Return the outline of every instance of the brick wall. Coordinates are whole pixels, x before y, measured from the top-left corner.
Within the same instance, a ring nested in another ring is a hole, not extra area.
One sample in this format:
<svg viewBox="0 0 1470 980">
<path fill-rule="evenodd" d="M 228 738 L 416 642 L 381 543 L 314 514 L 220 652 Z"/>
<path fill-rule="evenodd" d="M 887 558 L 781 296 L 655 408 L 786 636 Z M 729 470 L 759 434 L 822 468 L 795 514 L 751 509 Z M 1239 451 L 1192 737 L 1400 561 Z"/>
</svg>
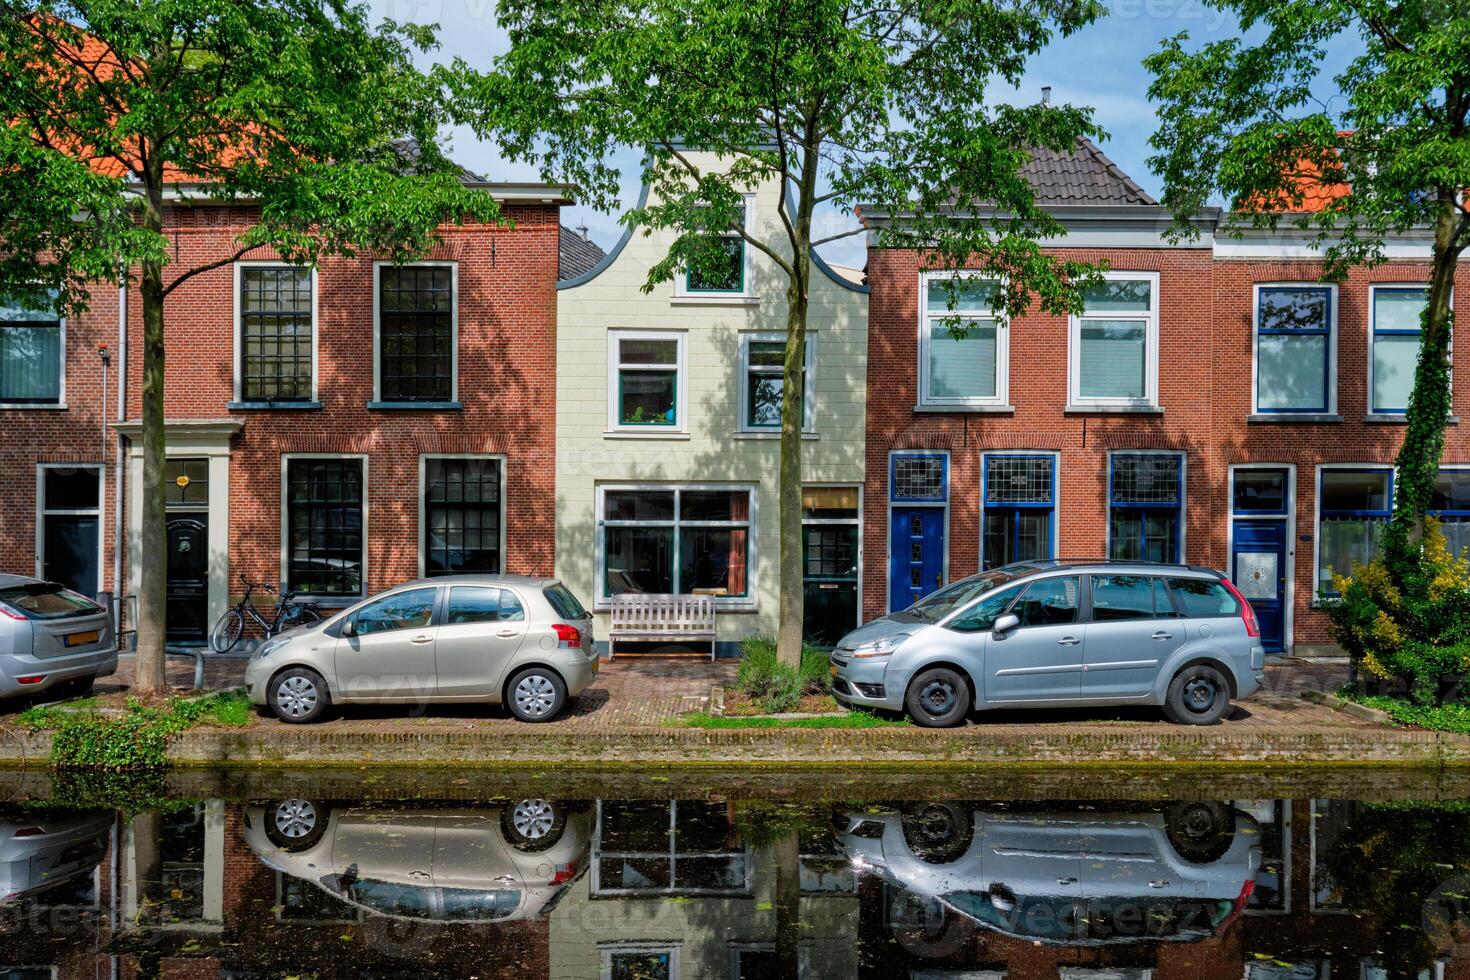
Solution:
<svg viewBox="0 0 1470 980">
<path fill-rule="evenodd" d="M 1298 644 L 1328 643 L 1325 618 L 1311 607 L 1315 545 L 1315 466 L 1324 462 L 1389 463 L 1403 436 L 1401 424 L 1365 421 L 1369 283 L 1427 282 L 1427 263 L 1400 261 L 1354 272 L 1338 291 L 1338 410 L 1344 421 L 1318 424 L 1251 422 L 1253 283 L 1316 280 L 1319 263 L 1216 259 L 1209 249 L 1062 249 L 1057 252 L 1087 262 L 1106 261 L 1116 271 L 1155 271 L 1160 277 L 1159 403 L 1162 415 L 1067 413 L 1068 318 L 1031 312 L 1010 325 L 1010 400 L 1015 413 L 916 412 L 920 254 L 901 250 L 870 250 L 867 481 L 865 500 L 864 616 L 881 615 L 888 605 L 888 459 L 894 449 L 949 451 L 948 581 L 976 572 L 979 563 L 981 455 L 988 450 L 1024 449 L 1059 453 L 1057 555 L 1092 558 L 1107 553 L 1107 455 L 1114 450 L 1171 449 L 1186 454 L 1185 560 L 1224 569 L 1229 562 L 1229 466 L 1252 461 L 1296 465 L 1295 637 Z M 1470 435 L 1455 426 L 1448 433 L 1445 462 L 1470 462 Z M 1460 370 L 1455 379 L 1457 412 L 1470 404 L 1470 372 Z M 1470 289 L 1469 267 L 1460 272 L 1458 291 Z"/>
</svg>

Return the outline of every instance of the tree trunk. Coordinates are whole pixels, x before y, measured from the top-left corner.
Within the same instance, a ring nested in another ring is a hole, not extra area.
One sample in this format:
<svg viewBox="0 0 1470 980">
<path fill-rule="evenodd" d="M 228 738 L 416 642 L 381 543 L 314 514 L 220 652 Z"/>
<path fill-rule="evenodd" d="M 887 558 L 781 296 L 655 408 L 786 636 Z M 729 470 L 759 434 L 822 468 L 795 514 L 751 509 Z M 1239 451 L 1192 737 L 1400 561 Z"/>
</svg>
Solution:
<svg viewBox="0 0 1470 980">
<path fill-rule="evenodd" d="M 164 477 L 165 459 L 165 438 L 164 373 L 165 369 L 163 264 L 159 261 L 142 262 L 141 287 L 143 329 L 142 454 L 141 508 L 139 590 L 137 598 L 136 653 L 133 692 L 151 695 L 167 689 L 164 663 L 167 548 Z M 148 189 L 144 218 L 145 227 L 159 233 L 162 229 L 161 172 L 159 182 Z"/>
<path fill-rule="evenodd" d="M 1453 191 L 1441 190 L 1439 197 L 1440 208 L 1436 222 L 1428 306 L 1422 322 L 1421 347 L 1408 406 L 1403 443 L 1396 460 L 1397 472 L 1393 515 L 1384 540 L 1384 555 L 1391 575 L 1400 584 L 1419 560 L 1425 512 L 1430 504 L 1442 454 L 1451 401 L 1449 352 L 1453 333 L 1450 301 L 1460 249 L 1456 247 L 1457 209 Z"/>
<path fill-rule="evenodd" d="M 776 934 L 775 938 L 776 976 L 793 980 L 799 976 L 799 953 L 801 934 L 800 909 L 800 853 L 798 832 L 794 828 L 773 844 L 771 851 L 776 870 L 775 901 Z"/>
</svg>

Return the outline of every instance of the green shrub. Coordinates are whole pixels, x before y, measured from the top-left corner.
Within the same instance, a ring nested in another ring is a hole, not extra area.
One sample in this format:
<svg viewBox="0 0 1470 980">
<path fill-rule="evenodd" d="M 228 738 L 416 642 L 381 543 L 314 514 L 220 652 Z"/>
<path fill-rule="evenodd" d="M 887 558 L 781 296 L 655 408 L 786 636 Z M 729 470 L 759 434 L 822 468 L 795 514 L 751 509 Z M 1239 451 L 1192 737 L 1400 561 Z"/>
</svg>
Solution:
<svg viewBox="0 0 1470 980">
<path fill-rule="evenodd" d="M 1350 574 L 1333 577 L 1339 595 L 1325 603 L 1336 641 L 1349 653 L 1360 681 L 1368 681 L 1382 693 L 1407 698 L 1415 704 L 1434 705 L 1468 700 L 1461 685 L 1470 663 L 1470 563 L 1452 554 L 1437 520 L 1427 518 L 1419 561 L 1407 569 L 1396 582 L 1383 558 L 1353 568 Z"/>
<path fill-rule="evenodd" d="M 778 663 L 776 641 L 772 636 L 756 634 L 742 641 L 743 656 L 737 671 L 737 687 L 769 714 L 790 711 L 805 695 L 829 693 L 830 688 L 829 658 L 825 651 L 809 645 L 804 646 L 800 668 Z"/>
</svg>

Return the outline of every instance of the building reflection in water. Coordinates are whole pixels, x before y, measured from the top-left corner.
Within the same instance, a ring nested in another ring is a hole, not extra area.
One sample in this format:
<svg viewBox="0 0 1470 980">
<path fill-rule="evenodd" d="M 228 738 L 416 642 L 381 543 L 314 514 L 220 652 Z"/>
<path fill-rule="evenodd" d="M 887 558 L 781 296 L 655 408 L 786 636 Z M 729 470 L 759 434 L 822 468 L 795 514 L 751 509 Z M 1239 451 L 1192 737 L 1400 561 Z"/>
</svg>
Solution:
<svg viewBox="0 0 1470 980">
<path fill-rule="evenodd" d="M 757 801 L 667 800 L 555 801 L 530 798 L 479 803 L 297 800 L 187 803 L 126 817 L 109 811 L 12 804 L 0 817 L 0 980 L 82 977 L 239 978 L 541 977 L 619 980 L 795 977 L 1136 980 L 1171 977 L 1300 980 L 1470 977 L 1470 812 L 1462 805 L 1390 805 L 1308 800 L 1204 803 L 978 803 L 951 801 L 793 806 Z"/>
</svg>

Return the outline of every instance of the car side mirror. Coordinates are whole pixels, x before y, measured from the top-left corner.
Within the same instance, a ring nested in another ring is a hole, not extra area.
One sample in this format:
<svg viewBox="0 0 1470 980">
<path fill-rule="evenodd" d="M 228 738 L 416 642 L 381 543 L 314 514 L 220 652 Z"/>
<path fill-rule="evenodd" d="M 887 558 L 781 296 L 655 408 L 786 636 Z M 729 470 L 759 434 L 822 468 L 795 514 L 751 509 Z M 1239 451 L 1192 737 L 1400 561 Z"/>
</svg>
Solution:
<svg viewBox="0 0 1470 980">
<path fill-rule="evenodd" d="M 1003 635 L 1017 628 L 1020 624 L 1019 617 L 1013 613 L 1006 613 L 997 618 L 992 627 L 992 633 L 997 636 Z"/>
<path fill-rule="evenodd" d="M 351 617 L 343 620 L 340 630 L 341 637 L 354 637 L 357 633 L 354 621 Z"/>
</svg>

